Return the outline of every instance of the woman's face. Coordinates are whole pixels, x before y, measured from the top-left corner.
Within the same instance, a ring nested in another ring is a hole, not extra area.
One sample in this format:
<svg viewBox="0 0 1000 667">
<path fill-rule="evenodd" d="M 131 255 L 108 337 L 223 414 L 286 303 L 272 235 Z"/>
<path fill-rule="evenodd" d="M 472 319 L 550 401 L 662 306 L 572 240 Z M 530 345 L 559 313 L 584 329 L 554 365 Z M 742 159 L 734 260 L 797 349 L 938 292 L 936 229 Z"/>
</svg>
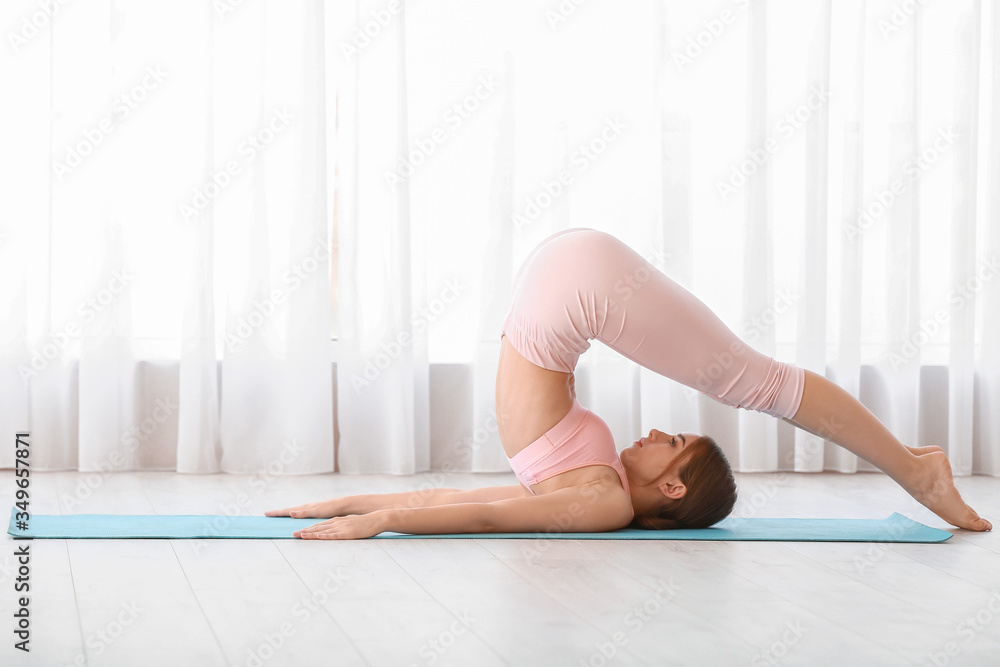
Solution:
<svg viewBox="0 0 1000 667">
<path fill-rule="evenodd" d="M 689 446 L 702 436 L 694 433 L 665 433 L 654 429 L 645 437 L 641 438 L 620 453 L 620 458 L 631 485 L 633 481 L 640 485 L 656 482 L 666 468 Z"/>
</svg>

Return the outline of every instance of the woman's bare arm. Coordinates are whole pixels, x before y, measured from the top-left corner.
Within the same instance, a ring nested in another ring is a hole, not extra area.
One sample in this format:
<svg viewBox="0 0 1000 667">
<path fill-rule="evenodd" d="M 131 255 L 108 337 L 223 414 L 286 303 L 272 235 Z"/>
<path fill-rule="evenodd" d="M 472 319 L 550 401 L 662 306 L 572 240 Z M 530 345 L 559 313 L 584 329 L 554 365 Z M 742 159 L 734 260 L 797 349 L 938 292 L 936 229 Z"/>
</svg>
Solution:
<svg viewBox="0 0 1000 667">
<path fill-rule="evenodd" d="M 549 533 L 572 532 L 604 532 L 625 527 L 631 522 L 633 515 L 631 502 L 622 489 L 601 491 L 591 486 L 574 486 L 538 496 L 517 497 L 489 502 L 470 502 L 428 507 L 379 510 L 368 514 L 333 518 L 296 532 L 295 536 L 307 539 L 356 539 L 370 537 L 386 531 L 413 534 L 445 534 L 531 532 Z"/>
<path fill-rule="evenodd" d="M 468 490 L 445 488 L 431 488 L 397 493 L 354 495 L 265 512 L 266 516 L 287 516 L 295 518 L 328 518 L 358 514 L 365 514 L 381 510 L 400 508 L 419 508 L 464 503 L 486 503 L 532 495 L 521 485 L 489 487 Z"/>
</svg>

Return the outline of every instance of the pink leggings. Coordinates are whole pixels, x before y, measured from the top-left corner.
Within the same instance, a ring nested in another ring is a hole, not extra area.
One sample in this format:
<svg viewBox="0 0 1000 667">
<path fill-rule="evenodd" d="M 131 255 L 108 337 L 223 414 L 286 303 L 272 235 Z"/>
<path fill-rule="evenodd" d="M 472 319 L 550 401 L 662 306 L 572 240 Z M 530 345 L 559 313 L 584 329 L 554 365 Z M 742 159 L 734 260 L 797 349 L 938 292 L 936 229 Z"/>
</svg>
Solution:
<svg viewBox="0 0 1000 667">
<path fill-rule="evenodd" d="M 573 373 L 580 355 L 588 349 L 594 338 L 639 364 L 731 406 L 762 412 L 777 417 L 793 417 L 799 407 L 804 386 L 804 369 L 766 356 L 743 343 L 706 305 L 612 235 L 595 230 L 577 228 L 555 233 L 536 247 L 523 264 L 515 280 L 512 304 L 503 328 L 512 345 L 528 360 L 545 369 Z"/>
</svg>

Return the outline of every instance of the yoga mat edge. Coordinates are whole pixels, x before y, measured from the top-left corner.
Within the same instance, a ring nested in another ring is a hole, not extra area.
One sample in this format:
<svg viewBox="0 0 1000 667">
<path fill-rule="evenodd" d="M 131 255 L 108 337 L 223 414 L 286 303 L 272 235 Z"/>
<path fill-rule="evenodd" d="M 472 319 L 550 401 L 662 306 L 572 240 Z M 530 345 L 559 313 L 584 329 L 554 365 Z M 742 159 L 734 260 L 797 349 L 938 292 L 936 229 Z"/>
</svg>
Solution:
<svg viewBox="0 0 1000 667">
<path fill-rule="evenodd" d="M 655 531 L 628 528 L 604 533 L 499 533 L 416 535 L 385 532 L 372 539 L 563 539 L 755 541 L 894 542 L 938 543 L 951 539 L 952 533 L 925 525 L 896 513 L 884 519 L 742 518 L 727 518 L 710 528 Z M 15 518 L 16 508 L 12 508 L 8 534 L 17 539 L 293 539 L 294 531 L 321 521 L 317 519 L 296 519 L 281 517 L 205 515 L 112 515 L 90 514 L 68 515 L 35 515 L 30 518 L 27 530 L 17 529 Z"/>
</svg>

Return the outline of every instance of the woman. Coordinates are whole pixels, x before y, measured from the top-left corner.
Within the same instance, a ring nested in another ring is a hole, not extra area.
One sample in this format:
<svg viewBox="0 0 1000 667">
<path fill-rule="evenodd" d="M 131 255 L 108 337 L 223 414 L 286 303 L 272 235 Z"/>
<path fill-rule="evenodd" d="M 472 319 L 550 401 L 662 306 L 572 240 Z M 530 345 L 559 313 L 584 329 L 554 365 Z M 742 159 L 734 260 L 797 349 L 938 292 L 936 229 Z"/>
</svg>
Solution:
<svg viewBox="0 0 1000 667">
<path fill-rule="evenodd" d="M 640 364 L 729 405 L 764 412 L 838 444 L 880 468 L 919 501 L 949 523 L 972 530 L 991 530 L 992 526 L 963 501 L 953 483 L 949 462 L 940 447 L 905 447 L 859 402 L 824 377 L 759 353 L 746 345 L 704 304 L 615 237 L 594 229 L 569 229 L 550 236 L 532 251 L 516 277 L 512 303 L 503 327 L 496 385 L 496 405 L 500 439 L 520 485 L 467 490 L 445 489 L 346 497 L 268 512 L 268 516 L 330 518 L 294 534 L 306 539 L 349 539 L 369 537 L 385 531 L 419 534 L 508 532 L 602 532 L 629 526 L 658 529 L 708 527 L 730 514 L 736 500 L 736 485 L 726 457 L 712 438 L 691 433 L 670 434 L 654 430 L 618 454 L 608 426 L 576 400 L 573 374 L 579 357 L 595 338 Z"/>
</svg>

